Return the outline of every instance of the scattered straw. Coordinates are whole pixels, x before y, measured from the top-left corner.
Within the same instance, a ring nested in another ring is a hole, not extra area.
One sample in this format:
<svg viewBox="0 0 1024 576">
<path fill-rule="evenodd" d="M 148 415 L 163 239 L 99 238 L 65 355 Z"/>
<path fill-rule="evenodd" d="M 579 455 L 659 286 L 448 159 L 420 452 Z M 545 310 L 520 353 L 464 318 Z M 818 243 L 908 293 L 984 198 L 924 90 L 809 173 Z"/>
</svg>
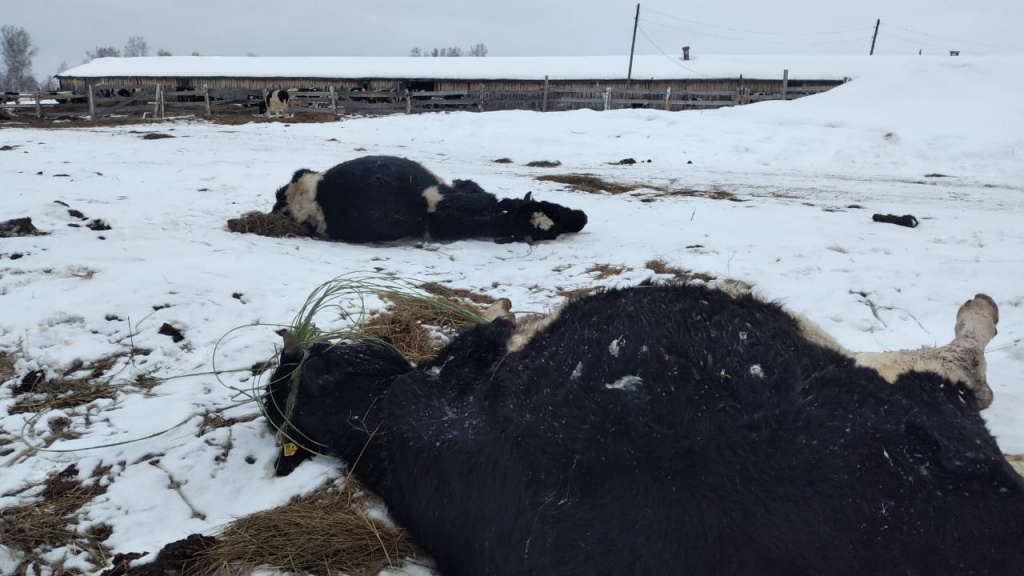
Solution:
<svg viewBox="0 0 1024 576">
<path fill-rule="evenodd" d="M 462 330 L 480 321 L 481 307 L 491 303 L 490 298 L 463 290 L 453 290 L 437 284 L 429 283 L 420 286 L 433 297 L 411 295 L 395 292 L 383 296 L 388 305 L 384 311 L 372 313 L 362 327 L 366 333 L 375 337 L 388 339 L 402 355 L 411 362 L 418 363 L 435 356 L 450 338 Z"/>
<path fill-rule="evenodd" d="M 615 195 L 629 192 L 641 186 L 617 184 L 589 174 L 564 174 L 562 175 L 546 175 L 538 176 L 536 180 L 545 181 L 551 181 L 571 186 L 574 189 L 589 193 L 596 194 L 603 192 Z"/>
<path fill-rule="evenodd" d="M 104 566 L 109 555 L 109 550 L 101 544 L 110 534 L 109 526 L 96 525 L 86 533 L 80 533 L 75 529 L 79 509 L 105 490 L 96 483 L 86 487 L 77 479 L 78 469 L 73 465 L 49 477 L 43 486 L 38 500 L 29 504 L 5 508 L 0 516 L 0 532 L 3 536 L 3 544 L 10 549 L 24 553 L 23 568 L 33 564 L 37 566 L 51 564 L 42 557 L 56 548 L 69 547 L 85 551 L 89 562 L 98 568 Z M 14 573 L 29 574 L 20 568 Z"/>
<path fill-rule="evenodd" d="M 419 553 L 404 531 L 374 517 L 366 511 L 373 503 L 363 488 L 354 479 L 348 479 L 339 487 L 331 484 L 323 486 L 308 495 L 296 497 L 284 506 L 243 517 L 229 524 L 217 538 L 217 542 L 198 556 L 201 561 L 189 571 L 189 576 L 212 576 L 255 567 L 265 567 L 297 573 L 334 574 L 343 573 L 355 576 L 368 576 L 376 574 L 382 569 L 400 564 L 403 559 Z"/>
<path fill-rule="evenodd" d="M 276 237 L 307 237 L 312 235 L 309 229 L 300 224 L 290 217 L 280 214 L 251 211 L 237 218 L 227 220 L 227 226 L 230 231 L 238 233 L 251 233 L 263 236 Z"/>
<path fill-rule="evenodd" d="M 616 266 L 608 264 L 596 264 L 587 269 L 585 272 L 589 274 L 596 274 L 594 280 L 601 280 L 621 274 L 628 269 L 623 266 Z"/>
<path fill-rule="evenodd" d="M 590 287 L 585 287 L 573 289 L 566 289 L 562 287 L 556 287 L 556 293 L 570 302 L 599 291 L 601 288 L 597 286 L 592 286 Z"/>
<path fill-rule="evenodd" d="M 694 272 L 690 270 L 682 268 L 670 266 L 663 259 L 651 259 L 644 264 L 645 268 L 657 274 L 663 274 L 672 275 L 677 281 L 686 282 L 695 281 L 710 282 L 716 278 L 705 273 Z"/>
<path fill-rule="evenodd" d="M 530 167 L 551 168 L 561 166 L 562 163 L 559 161 L 552 161 L 543 160 L 539 161 L 532 161 L 527 163 L 526 166 Z"/>
</svg>

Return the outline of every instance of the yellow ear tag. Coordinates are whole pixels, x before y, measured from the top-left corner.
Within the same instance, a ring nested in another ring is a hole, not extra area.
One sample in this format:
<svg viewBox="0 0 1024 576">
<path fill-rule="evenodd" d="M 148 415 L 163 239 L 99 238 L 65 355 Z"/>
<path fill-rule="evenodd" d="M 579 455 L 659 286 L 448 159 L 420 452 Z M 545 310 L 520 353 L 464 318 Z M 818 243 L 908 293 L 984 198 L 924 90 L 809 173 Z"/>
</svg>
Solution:
<svg viewBox="0 0 1024 576">
<path fill-rule="evenodd" d="M 294 455 L 297 451 L 297 445 L 289 442 L 282 445 L 284 457 L 290 457 Z"/>
</svg>

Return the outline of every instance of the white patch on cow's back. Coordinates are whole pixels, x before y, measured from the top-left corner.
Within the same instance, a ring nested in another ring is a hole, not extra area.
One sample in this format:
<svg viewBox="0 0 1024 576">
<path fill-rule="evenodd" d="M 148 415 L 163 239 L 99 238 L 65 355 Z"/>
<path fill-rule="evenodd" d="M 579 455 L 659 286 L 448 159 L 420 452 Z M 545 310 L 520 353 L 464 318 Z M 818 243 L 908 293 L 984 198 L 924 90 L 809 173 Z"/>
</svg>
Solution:
<svg viewBox="0 0 1024 576">
<path fill-rule="evenodd" d="M 639 376 L 633 375 L 628 375 L 620 378 L 614 382 L 604 385 L 608 389 L 622 390 L 629 391 L 633 391 L 643 384 L 643 380 Z"/>
<path fill-rule="evenodd" d="M 559 316 L 561 312 L 561 307 L 553 312 L 545 316 L 534 316 L 521 320 L 517 320 L 516 330 L 509 339 L 507 348 L 508 352 L 515 352 L 520 350 L 528 344 L 537 333 L 545 329 L 553 323 Z"/>
<path fill-rule="evenodd" d="M 550 229 L 554 225 L 554 221 L 544 213 L 537 211 L 539 212 L 534 212 L 531 218 L 531 222 L 533 226 L 541 230 L 546 231 Z"/>
<path fill-rule="evenodd" d="M 618 357 L 621 349 L 621 347 L 624 342 L 624 337 L 620 337 L 615 340 L 611 342 L 608 348 L 609 354 L 614 357 Z"/>
<path fill-rule="evenodd" d="M 570 380 L 576 381 L 579 380 L 582 375 L 583 371 L 583 365 L 582 361 L 579 361 L 570 376 Z"/>
<path fill-rule="evenodd" d="M 297 181 L 288 185 L 285 192 L 285 196 L 289 212 L 292 214 L 293 219 L 300 223 L 307 222 L 315 228 L 318 235 L 326 236 L 326 223 L 323 211 L 316 198 L 317 189 L 324 176 L 323 172 L 303 174 Z"/>
<path fill-rule="evenodd" d="M 755 364 L 749 367 L 749 374 L 756 377 L 763 379 L 765 378 L 765 373 L 760 364 Z"/>
<path fill-rule="evenodd" d="M 423 190 L 422 196 L 427 203 L 427 212 L 431 214 L 435 212 L 439 203 L 443 200 L 444 196 L 440 191 L 438 185 L 434 185 Z"/>
</svg>

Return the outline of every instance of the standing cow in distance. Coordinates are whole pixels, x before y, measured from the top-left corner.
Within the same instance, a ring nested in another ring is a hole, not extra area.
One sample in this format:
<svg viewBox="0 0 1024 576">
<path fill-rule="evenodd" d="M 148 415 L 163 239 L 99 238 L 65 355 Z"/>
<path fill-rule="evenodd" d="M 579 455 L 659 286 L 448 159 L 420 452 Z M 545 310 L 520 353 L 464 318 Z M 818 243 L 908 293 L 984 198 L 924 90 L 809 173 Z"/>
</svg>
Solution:
<svg viewBox="0 0 1024 576">
<path fill-rule="evenodd" d="M 528 242 L 553 239 L 564 233 L 580 232 L 588 221 L 584 212 L 548 202 L 533 200 L 530 192 L 521 199 L 498 199 L 470 180 L 454 180 L 450 185 L 416 162 L 395 156 L 368 156 L 341 163 L 322 173 L 304 169 L 296 171 L 290 182 L 277 191 L 273 212 L 286 215 L 307 226 L 317 236 L 354 243 L 380 242 L 411 238 L 447 241 L 475 238 L 487 238 L 499 243 L 518 241 Z"/>
<path fill-rule="evenodd" d="M 1020 576 L 1024 571 L 1024 481 L 1008 464 L 980 415 L 981 404 L 970 384 L 942 365 L 903 364 L 893 381 L 816 336 L 817 331 L 771 302 L 701 286 L 646 284 L 580 298 L 542 321 L 516 324 L 503 318 L 464 330 L 435 358 L 414 368 L 390 346 L 373 341 L 302 348 L 289 334 L 263 401 L 270 422 L 296 444 L 346 460 L 354 476 L 384 499 L 392 516 L 447 576 L 591 575 L 696 576 L 729 575 L 801 576 L 926 575 Z M 953 346 L 985 346 L 995 331 L 998 311 L 990 298 L 980 295 L 960 308 Z M 278 472 L 287 472 L 302 453 L 278 458 Z M 966 357 L 931 355 L 938 364 Z"/>
<path fill-rule="evenodd" d="M 259 109 L 261 115 L 265 113 L 268 118 L 287 116 L 289 107 L 289 100 L 290 96 L 288 90 L 271 90 L 265 96 L 260 104 Z"/>
</svg>

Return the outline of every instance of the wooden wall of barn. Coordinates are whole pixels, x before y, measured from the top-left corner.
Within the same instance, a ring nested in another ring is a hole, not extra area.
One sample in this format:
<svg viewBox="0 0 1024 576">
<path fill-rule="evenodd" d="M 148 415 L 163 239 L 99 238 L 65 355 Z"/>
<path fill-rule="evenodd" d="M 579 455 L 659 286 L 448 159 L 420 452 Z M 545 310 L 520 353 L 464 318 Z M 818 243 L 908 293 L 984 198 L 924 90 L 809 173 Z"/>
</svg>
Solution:
<svg viewBox="0 0 1024 576">
<path fill-rule="evenodd" d="M 454 91 L 482 90 L 504 92 L 544 90 L 545 80 L 475 80 L 358 78 L 354 79 L 320 78 L 250 78 L 206 77 L 141 77 L 59 77 L 60 89 L 84 93 L 89 85 L 161 85 L 164 90 L 189 89 L 201 89 L 204 85 L 213 90 L 266 90 L 283 88 L 314 89 L 325 91 L 332 85 L 336 91 L 364 90 L 385 92 L 393 90 Z M 664 91 L 669 88 L 673 91 L 730 91 L 745 90 L 747 94 L 778 93 L 781 89 L 782 79 L 759 79 L 724 78 L 720 79 L 688 79 L 672 80 L 636 79 L 629 84 L 633 90 Z M 626 90 L 626 80 L 582 80 L 552 80 L 548 82 L 549 89 L 605 89 Z M 820 80 L 791 80 L 787 81 L 791 91 L 798 92 L 801 85 L 834 86 L 842 84 L 843 80 L 826 79 Z"/>
</svg>

